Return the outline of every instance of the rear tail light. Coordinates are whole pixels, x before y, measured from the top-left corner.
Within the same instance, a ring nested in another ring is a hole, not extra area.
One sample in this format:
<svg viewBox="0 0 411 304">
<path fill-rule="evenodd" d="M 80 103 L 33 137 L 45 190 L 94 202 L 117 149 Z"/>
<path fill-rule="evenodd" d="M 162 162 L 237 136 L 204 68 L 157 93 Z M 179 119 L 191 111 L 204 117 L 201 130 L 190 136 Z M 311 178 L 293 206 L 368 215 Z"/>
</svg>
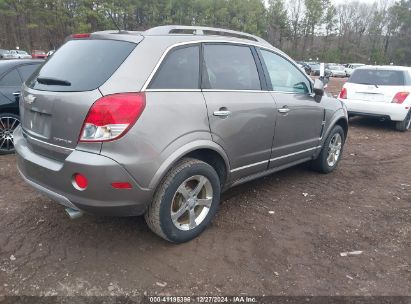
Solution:
<svg viewBox="0 0 411 304">
<path fill-rule="evenodd" d="M 71 35 L 71 38 L 76 39 L 81 39 L 88 38 L 90 37 L 90 33 L 78 33 L 80 34 L 75 34 Z"/>
<path fill-rule="evenodd" d="M 343 87 L 339 94 L 338 98 L 343 99 L 347 99 L 347 89 Z"/>
<path fill-rule="evenodd" d="M 100 142 L 118 139 L 127 133 L 127 132 L 135 123 L 142 113 L 145 107 L 145 93 L 122 93 L 120 94 L 108 95 L 97 100 L 91 107 L 83 124 L 79 142 Z"/>
<path fill-rule="evenodd" d="M 411 93 L 407 92 L 398 92 L 394 97 L 392 101 L 392 103 L 402 104 L 408 96 Z"/>
</svg>

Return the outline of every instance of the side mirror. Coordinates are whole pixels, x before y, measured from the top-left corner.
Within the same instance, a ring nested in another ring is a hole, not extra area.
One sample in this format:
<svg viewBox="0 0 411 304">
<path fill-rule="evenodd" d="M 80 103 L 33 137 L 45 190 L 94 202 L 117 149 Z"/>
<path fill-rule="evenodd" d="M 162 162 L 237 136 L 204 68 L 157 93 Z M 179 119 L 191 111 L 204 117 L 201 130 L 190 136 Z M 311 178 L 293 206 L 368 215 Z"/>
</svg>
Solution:
<svg viewBox="0 0 411 304">
<path fill-rule="evenodd" d="M 320 80 L 319 79 L 315 79 L 314 84 L 313 93 L 314 91 L 314 98 L 316 102 L 320 102 L 324 93 L 324 83 Z"/>
</svg>

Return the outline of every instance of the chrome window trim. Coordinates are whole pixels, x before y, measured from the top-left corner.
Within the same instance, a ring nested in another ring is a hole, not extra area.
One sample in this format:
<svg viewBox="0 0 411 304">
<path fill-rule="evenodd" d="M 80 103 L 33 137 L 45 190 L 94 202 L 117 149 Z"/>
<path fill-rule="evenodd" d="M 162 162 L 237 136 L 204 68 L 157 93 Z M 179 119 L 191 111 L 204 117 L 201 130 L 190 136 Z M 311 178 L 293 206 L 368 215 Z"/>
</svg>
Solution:
<svg viewBox="0 0 411 304">
<path fill-rule="evenodd" d="M 148 78 L 145 82 L 141 90 L 143 92 L 147 91 L 150 83 L 154 77 L 165 58 L 171 50 L 177 47 L 184 46 L 199 44 L 204 43 L 224 43 L 236 45 L 252 46 L 267 50 L 275 53 L 279 55 L 284 57 L 285 54 L 281 55 L 278 51 L 273 48 L 270 48 L 266 46 L 261 45 L 257 43 L 237 41 L 210 39 L 202 39 L 198 40 L 191 40 L 173 44 L 166 48 L 166 49 L 161 56 L 159 60 L 150 74 Z"/>
<path fill-rule="evenodd" d="M 244 90 L 226 89 L 204 89 L 201 91 L 206 92 L 240 92 L 257 93 L 267 93 L 270 91 L 262 90 Z"/>
<path fill-rule="evenodd" d="M 201 89 L 146 89 L 145 92 L 201 92 Z"/>
<path fill-rule="evenodd" d="M 73 152 L 75 149 L 63 147 L 64 146 L 59 146 L 54 144 L 48 143 L 41 140 L 35 138 L 31 136 L 25 131 L 23 129 L 23 134 L 28 138 L 31 140 L 38 142 L 41 145 L 46 146 L 50 146 L 61 150 L 65 152 Z"/>
</svg>

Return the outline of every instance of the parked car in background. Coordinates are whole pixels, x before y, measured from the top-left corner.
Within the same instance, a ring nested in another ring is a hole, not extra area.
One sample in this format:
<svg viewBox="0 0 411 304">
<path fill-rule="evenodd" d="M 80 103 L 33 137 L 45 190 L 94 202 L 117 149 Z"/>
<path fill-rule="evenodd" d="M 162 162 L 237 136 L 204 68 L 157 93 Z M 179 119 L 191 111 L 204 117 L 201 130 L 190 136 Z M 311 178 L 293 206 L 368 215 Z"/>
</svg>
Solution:
<svg viewBox="0 0 411 304">
<path fill-rule="evenodd" d="M 307 75 L 310 75 L 311 73 L 311 67 L 306 63 L 301 61 L 297 61 L 298 66 L 304 70 Z"/>
<path fill-rule="evenodd" d="M 19 103 L 20 89 L 22 84 L 38 67 L 43 62 L 39 60 L 8 60 L 6 61 L 0 61 L 0 154 L 6 154 L 14 152 L 13 132 L 19 124 Z"/>
<path fill-rule="evenodd" d="M 19 50 L 10 50 L 10 54 L 11 54 L 13 59 L 30 59 L 33 57 L 26 52 L 27 51 Z"/>
<path fill-rule="evenodd" d="M 12 55 L 11 55 L 9 50 L 1 49 L 0 50 L 0 59 L 11 59 L 12 57 Z"/>
<path fill-rule="evenodd" d="M 313 76 L 320 76 L 320 64 L 318 63 L 314 63 L 316 64 L 309 64 L 311 71 L 310 75 Z M 329 77 L 330 75 L 330 71 L 325 68 L 324 72 L 325 76 Z M 326 68 L 326 65 L 325 66 Z"/>
<path fill-rule="evenodd" d="M 45 51 L 41 50 L 33 50 L 31 55 L 33 59 L 46 59 L 47 57 L 47 53 Z"/>
<path fill-rule="evenodd" d="M 320 76 L 320 64 L 318 63 L 314 63 L 316 64 L 309 64 L 309 65 L 311 69 L 311 71 L 310 75 L 313 76 Z"/>
<path fill-rule="evenodd" d="M 345 71 L 347 77 L 351 76 L 352 72 L 357 68 L 365 65 L 366 64 L 356 63 L 351 63 L 346 66 Z"/>
<path fill-rule="evenodd" d="M 244 33 L 212 28 L 177 26 L 163 26 L 140 32 L 107 31 L 90 34 L 73 35 L 22 87 L 22 99 L 20 106 L 23 124 L 14 131 L 19 171 L 29 184 L 69 208 L 68 213 L 75 217 L 84 212 L 127 216 L 144 214 L 149 227 L 162 238 L 177 243 L 188 241 L 201 233 L 211 221 L 217 211 L 222 190 L 309 160 L 314 168 L 324 173 L 333 172 L 341 158 L 348 127 L 347 113 L 343 104 L 335 99 L 324 96 L 323 83 L 318 79 L 314 82 L 296 64 L 291 58 L 261 38 Z M 182 32 L 195 34 L 178 35 Z"/>
<path fill-rule="evenodd" d="M 326 72 L 327 72 L 329 76 L 334 77 L 346 77 L 346 73 L 344 67 L 341 65 L 328 65 L 327 69 L 326 67 Z"/>
<path fill-rule="evenodd" d="M 351 76 L 344 85 L 338 97 L 338 99 L 345 103 L 351 116 L 357 115 L 378 117 L 384 119 L 389 119 L 396 122 L 396 129 L 400 131 L 405 131 L 409 129 L 411 124 L 411 68 L 398 66 L 364 66 L 356 68 Z"/>
</svg>

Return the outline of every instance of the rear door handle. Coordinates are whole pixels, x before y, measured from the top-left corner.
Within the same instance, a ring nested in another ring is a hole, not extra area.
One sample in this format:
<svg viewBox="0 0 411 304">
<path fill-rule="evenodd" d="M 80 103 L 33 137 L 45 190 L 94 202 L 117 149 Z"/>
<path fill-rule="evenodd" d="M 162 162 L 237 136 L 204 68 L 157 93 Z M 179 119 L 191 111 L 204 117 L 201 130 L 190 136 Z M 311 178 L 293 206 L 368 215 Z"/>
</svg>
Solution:
<svg viewBox="0 0 411 304">
<path fill-rule="evenodd" d="M 222 117 L 226 117 L 230 115 L 231 113 L 231 111 L 225 110 L 221 110 L 217 111 L 214 111 L 213 115 L 215 116 Z"/>
<path fill-rule="evenodd" d="M 278 109 L 278 112 L 284 114 L 288 113 L 290 110 L 289 108 L 285 107 Z"/>
</svg>

